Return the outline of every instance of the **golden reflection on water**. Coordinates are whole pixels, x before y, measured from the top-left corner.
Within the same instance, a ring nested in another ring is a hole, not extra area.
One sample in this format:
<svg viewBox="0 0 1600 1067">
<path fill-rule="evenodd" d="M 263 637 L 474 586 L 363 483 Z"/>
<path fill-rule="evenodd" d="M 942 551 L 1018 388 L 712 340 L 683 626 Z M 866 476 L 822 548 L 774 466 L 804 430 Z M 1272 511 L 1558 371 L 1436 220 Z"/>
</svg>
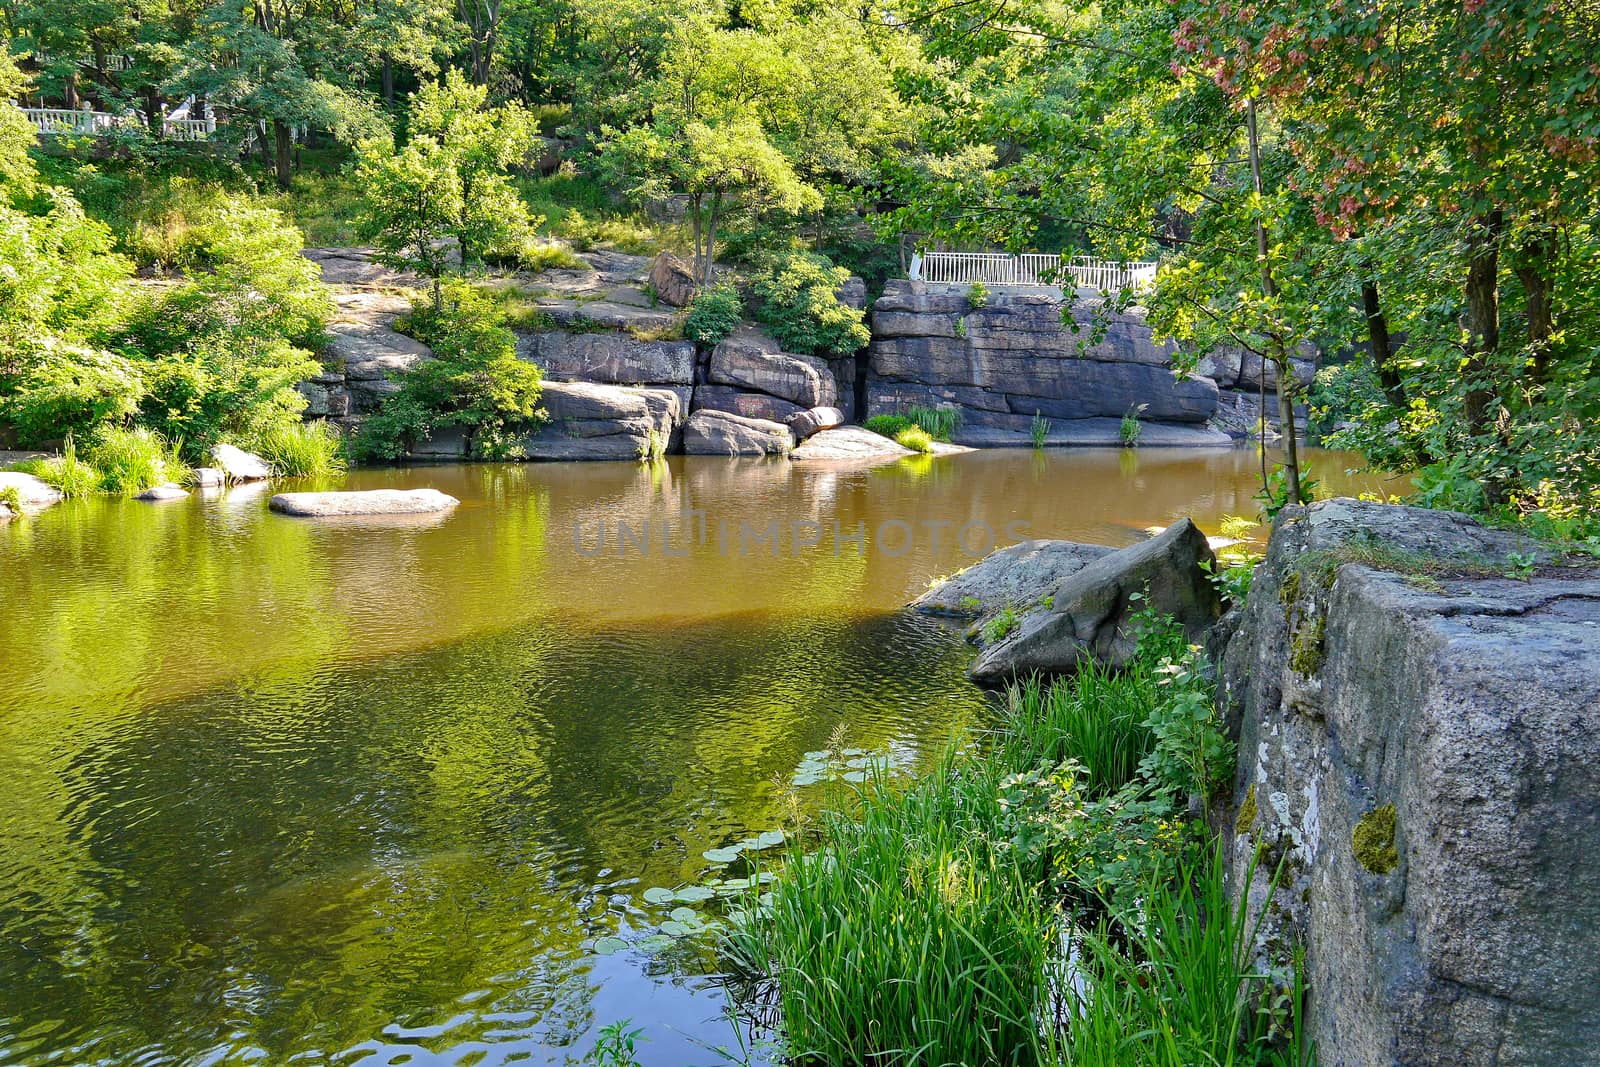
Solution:
<svg viewBox="0 0 1600 1067">
<path fill-rule="evenodd" d="M 691 958 L 588 954 L 584 940 L 659 922 L 639 901 L 643 887 L 695 881 L 705 873 L 700 853 L 776 823 L 796 763 L 843 723 L 853 745 L 923 760 L 986 713 L 963 674 L 967 651 L 948 629 L 895 611 L 932 578 L 972 562 L 952 534 L 966 524 L 1121 545 L 1186 513 L 1213 530 L 1223 515 L 1254 513 L 1254 454 L 1143 452 L 982 453 L 861 470 L 680 457 L 662 465 L 453 466 L 355 473 L 350 487 L 434 485 L 463 503 L 435 524 L 328 525 L 271 515 L 260 487 L 158 506 L 119 500 L 73 501 L 0 531 L 0 1062 L 392 1062 L 564 1062 L 592 1042 L 595 1027 L 626 1016 L 647 1027 L 646 1063 L 700 1062 L 706 1043 L 729 1043 L 719 998 Z M 617 523 L 678 523 L 680 555 L 616 548 Z M 1381 488 L 1370 478 L 1344 475 L 1345 457 L 1316 456 L 1317 475 L 1334 492 Z M 835 543 L 834 526 L 891 532 L 888 544 Z M 740 551 L 739 529 L 788 531 L 775 545 Z M 704 517 L 709 536 L 682 543 L 684 513 Z M 613 532 L 605 550 L 590 556 L 600 523 Z M 819 543 L 795 550 L 793 532 L 803 528 Z"/>
</svg>

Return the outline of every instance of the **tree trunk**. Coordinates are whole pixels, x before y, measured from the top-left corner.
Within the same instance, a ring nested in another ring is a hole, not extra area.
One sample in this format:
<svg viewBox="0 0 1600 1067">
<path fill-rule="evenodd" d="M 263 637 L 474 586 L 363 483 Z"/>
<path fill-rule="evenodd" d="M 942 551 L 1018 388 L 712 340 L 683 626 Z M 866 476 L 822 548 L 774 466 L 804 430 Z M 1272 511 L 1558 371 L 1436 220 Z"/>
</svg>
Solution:
<svg viewBox="0 0 1600 1067">
<path fill-rule="evenodd" d="M 66 109 L 76 109 L 78 105 L 77 84 L 77 77 L 75 69 L 65 76 L 63 90 Z"/>
<path fill-rule="evenodd" d="M 697 194 L 690 197 L 689 203 L 692 226 L 694 249 L 693 265 L 697 276 L 703 276 L 704 270 L 704 262 L 702 256 L 703 243 L 702 234 L 702 197 Z"/>
<path fill-rule="evenodd" d="M 1541 227 L 1526 239 L 1518 251 L 1515 270 L 1524 291 L 1534 381 L 1542 383 L 1548 379 L 1553 326 L 1551 266 L 1557 253 L 1556 234 L 1552 229 Z"/>
<path fill-rule="evenodd" d="M 273 119 L 273 126 L 275 153 L 275 164 L 276 180 L 279 187 L 286 190 L 290 188 L 292 172 L 292 158 L 291 154 L 292 142 L 290 125 L 280 119 Z"/>
<path fill-rule="evenodd" d="M 1497 352 L 1499 340 L 1498 297 L 1498 255 L 1504 214 L 1497 209 L 1474 221 L 1468 240 L 1469 259 L 1465 293 L 1467 308 L 1468 351 L 1464 370 L 1469 382 L 1464 405 L 1468 432 L 1480 436 L 1489 429 L 1490 409 L 1497 393 L 1488 379 L 1490 358 Z"/>
<path fill-rule="evenodd" d="M 432 295 L 434 310 L 436 314 L 442 314 L 442 290 L 440 277 L 436 275 L 432 277 Z"/>
<path fill-rule="evenodd" d="M 1392 363 L 1393 353 L 1385 315 L 1382 310 L 1376 280 L 1362 279 L 1361 286 L 1363 308 L 1368 330 L 1372 358 L 1382 388 L 1391 405 L 1404 409 L 1407 403 L 1404 386 L 1397 368 Z"/>
<path fill-rule="evenodd" d="M 1284 468 L 1288 504 L 1299 504 L 1302 496 L 1293 404 L 1294 379 L 1292 362 L 1282 336 L 1274 331 L 1271 337 L 1273 361 L 1278 365 L 1277 389 L 1280 415 L 1280 431 L 1285 441 Z M 1263 194 L 1256 103 L 1252 96 L 1246 99 L 1249 157 L 1254 191 L 1259 201 Z M 1255 223 L 1257 255 L 1261 273 L 1263 294 L 1270 300 L 1276 298 L 1277 290 L 1270 264 L 1270 244 L 1265 224 L 1258 213 Z"/>
<path fill-rule="evenodd" d="M 702 284 L 710 287 L 714 278 L 714 251 L 716 234 L 721 202 L 721 193 L 719 189 L 713 193 L 707 228 L 705 250 L 705 266 Z"/>
<path fill-rule="evenodd" d="M 160 94 L 157 85 L 151 84 L 143 87 L 144 109 L 148 129 L 153 137 L 160 138 L 164 133 L 164 116 Z"/>
<path fill-rule="evenodd" d="M 382 92 L 387 106 L 392 109 L 395 103 L 395 87 L 392 56 L 386 51 L 382 55 Z"/>
</svg>

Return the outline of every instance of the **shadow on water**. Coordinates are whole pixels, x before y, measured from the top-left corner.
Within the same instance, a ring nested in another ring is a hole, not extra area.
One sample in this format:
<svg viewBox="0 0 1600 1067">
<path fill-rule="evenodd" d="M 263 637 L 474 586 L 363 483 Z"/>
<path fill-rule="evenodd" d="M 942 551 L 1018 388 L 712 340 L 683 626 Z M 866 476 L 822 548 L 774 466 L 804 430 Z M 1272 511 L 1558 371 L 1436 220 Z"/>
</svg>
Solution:
<svg viewBox="0 0 1600 1067">
<path fill-rule="evenodd" d="M 843 722 L 852 745 L 928 757 L 986 713 L 983 699 L 963 678 L 968 651 L 949 630 L 895 611 L 931 577 L 972 562 L 950 539 L 935 544 L 932 524 L 1027 522 L 1029 534 L 1126 543 L 1180 514 L 1251 513 L 1251 454 L 988 453 L 856 472 L 684 459 L 665 465 L 460 466 L 354 474 L 353 486 L 433 484 L 463 500 L 448 520 L 430 527 L 329 527 L 268 514 L 260 492 L 158 506 L 107 500 L 74 502 L 0 529 L 0 783 L 0 1063 L 436 1063 L 567 1062 L 592 1045 L 596 1026 L 627 1016 L 647 1029 L 646 1063 L 718 1062 L 706 1046 L 732 1043 L 718 987 L 672 953 L 594 956 L 585 942 L 659 922 L 641 890 L 700 879 L 703 851 L 776 824 L 794 768 Z M 712 536 L 678 556 L 617 550 L 583 556 L 572 527 L 669 521 L 691 509 L 715 524 L 907 525 L 915 533 L 903 553 L 818 546 L 720 550 Z"/>
</svg>

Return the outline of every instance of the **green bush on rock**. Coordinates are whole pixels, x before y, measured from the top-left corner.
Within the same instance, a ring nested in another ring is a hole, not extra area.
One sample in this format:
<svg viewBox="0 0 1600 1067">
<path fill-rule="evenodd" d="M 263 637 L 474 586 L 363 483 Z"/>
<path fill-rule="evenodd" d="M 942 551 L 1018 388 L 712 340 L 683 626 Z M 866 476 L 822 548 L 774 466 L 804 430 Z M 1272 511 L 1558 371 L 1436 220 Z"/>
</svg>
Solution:
<svg viewBox="0 0 1600 1067">
<path fill-rule="evenodd" d="M 733 284 L 724 283 L 696 293 L 689 305 L 683 325 L 683 337 L 706 346 L 715 346 L 732 333 L 742 319 L 744 312 L 743 303 L 737 288 Z"/>
<path fill-rule="evenodd" d="M 392 460 L 403 458 L 413 445 L 443 428 L 457 428 L 465 434 L 470 453 L 483 459 L 515 459 L 524 455 L 521 440 L 543 422 L 543 413 L 538 407 L 542 377 L 538 367 L 516 358 L 514 335 L 502 325 L 502 314 L 491 300 L 465 283 L 454 282 L 444 287 L 442 308 L 436 309 L 431 301 L 419 302 L 397 326 L 430 345 L 436 358 L 420 363 L 400 378 L 400 391 L 388 397 L 378 412 L 369 418 L 351 444 L 357 458 Z"/>
<path fill-rule="evenodd" d="M 848 269 L 833 266 L 825 257 L 803 252 L 788 252 L 777 257 L 751 281 L 751 288 L 756 298 L 756 316 L 786 350 L 805 354 L 848 355 L 865 347 L 871 338 L 862 311 L 840 303 L 836 292 L 850 278 Z"/>
</svg>

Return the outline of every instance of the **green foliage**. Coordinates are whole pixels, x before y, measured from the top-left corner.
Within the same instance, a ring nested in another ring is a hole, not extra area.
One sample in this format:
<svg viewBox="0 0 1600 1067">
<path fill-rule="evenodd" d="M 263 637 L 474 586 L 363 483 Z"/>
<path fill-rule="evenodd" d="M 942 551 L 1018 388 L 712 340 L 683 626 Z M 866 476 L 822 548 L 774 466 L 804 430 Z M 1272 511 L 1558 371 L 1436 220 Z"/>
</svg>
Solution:
<svg viewBox="0 0 1600 1067">
<path fill-rule="evenodd" d="M 689 304 L 683 325 L 683 336 L 704 346 L 715 346 L 732 333 L 744 316 L 743 302 L 736 286 L 725 283 L 710 288 L 698 290 Z"/>
<path fill-rule="evenodd" d="M 1136 447 L 1142 433 L 1142 425 L 1139 417 L 1148 405 L 1140 404 L 1132 407 L 1122 417 L 1119 429 L 1120 438 L 1124 447 Z"/>
<path fill-rule="evenodd" d="M 401 390 L 385 399 L 381 409 L 366 421 L 351 446 L 357 457 L 390 460 L 403 458 L 413 444 L 444 428 L 456 427 L 466 434 L 471 455 L 492 459 L 515 459 L 523 455 L 522 439 L 544 421 L 538 405 L 541 377 L 538 367 L 515 357 L 515 338 L 502 324 L 503 316 L 489 297 L 458 281 L 446 288 L 440 309 L 428 301 L 415 305 L 409 318 L 397 324 L 432 347 L 436 359 L 419 364 L 400 378 Z"/>
<path fill-rule="evenodd" d="M 961 411 L 954 407 L 931 407 L 914 405 L 907 408 L 905 414 L 908 419 L 938 441 L 948 442 L 961 425 Z"/>
<path fill-rule="evenodd" d="M 894 436 L 894 440 L 903 447 L 918 453 L 931 453 L 933 449 L 933 438 L 923 429 L 917 426 L 913 426 L 902 430 Z"/>
<path fill-rule="evenodd" d="M 643 1028 L 629 1028 L 630 1019 L 622 1019 L 602 1027 L 595 1048 L 585 1061 L 599 1067 L 639 1067 L 639 1061 L 636 1056 L 638 1044 L 643 1040 Z"/>
<path fill-rule="evenodd" d="M 871 337 L 864 320 L 864 312 L 841 303 L 836 294 L 849 276 L 847 271 L 812 253 L 783 253 L 752 279 L 751 289 L 756 299 L 755 315 L 786 350 L 809 354 L 848 355 L 866 346 Z"/>
<path fill-rule="evenodd" d="M 669 441 L 669 435 L 664 431 L 652 429 L 647 433 L 645 441 L 641 443 L 639 451 L 639 458 L 641 462 L 656 463 L 663 461 Z"/>
<path fill-rule="evenodd" d="M 895 440 L 902 433 L 914 426 L 910 419 L 902 415 L 881 414 L 867 418 L 863 424 L 864 428 L 872 432 Z"/>
<path fill-rule="evenodd" d="M 1269 521 L 1275 518 L 1283 509 L 1291 504 L 1309 504 L 1315 500 L 1315 491 L 1319 483 L 1310 476 L 1310 467 L 1306 468 L 1300 476 L 1298 499 L 1290 499 L 1290 490 L 1284 467 L 1277 464 L 1268 478 L 1267 484 L 1257 491 L 1254 498 L 1261 502 L 1263 516 Z"/>
<path fill-rule="evenodd" d="M 978 310 L 988 305 L 989 292 L 987 286 L 980 280 L 972 283 L 969 287 L 967 295 L 967 301 L 969 309 Z"/>
<path fill-rule="evenodd" d="M 153 431 L 141 428 L 132 430 L 107 427 L 97 432 L 85 449 L 85 460 L 98 474 L 98 489 L 105 492 L 130 496 L 157 485 L 185 480 L 189 469 L 180 457 L 178 447 Z"/>
<path fill-rule="evenodd" d="M 90 464 L 79 458 L 73 437 L 69 434 L 65 440 L 61 455 L 28 460 L 14 468 L 35 475 L 69 498 L 85 497 L 101 491 L 101 474 Z"/>
<path fill-rule="evenodd" d="M 1052 422 L 1037 411 L 1030 422 L 1030 438 L 1032 446 L 1035 450 L 1042 449 L 1046 446 Z"/>
<path fill-rule="evenodd" d="M 1013 632 L 1019 624 L 1019 619 L 1013 608 L 1008 605 L 997 613 L 984 624 L 982 634 L 985 641 L 992 644 L 1003 640 Z"/>
<path fill-rule="evenodd" d="M 23 506 L 19 490 L 14 486 L 7 486 L 0 490 L 0 517 L 14 517 L 23 514 Z"/>
<path fill-rule="evenodd" d="M 344 473 L 346 467 L 343 438 L 331 425 L 323 421 L 305 422 L 296 421 L 270 426 L 253 441 L 253 450 L 269 463 L 276 472 L 289 477 L 327 478 Z"/>
</svg>

